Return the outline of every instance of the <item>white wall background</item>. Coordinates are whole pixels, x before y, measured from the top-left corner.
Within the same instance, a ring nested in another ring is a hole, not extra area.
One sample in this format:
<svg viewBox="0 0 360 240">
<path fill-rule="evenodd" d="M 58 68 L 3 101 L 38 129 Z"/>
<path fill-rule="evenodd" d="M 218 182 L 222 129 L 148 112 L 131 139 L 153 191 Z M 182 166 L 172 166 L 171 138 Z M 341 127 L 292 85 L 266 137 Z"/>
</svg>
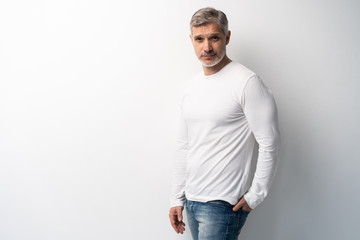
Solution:
<svg viewBox="0 0 360 240">
<path fill-rule="evenodd" d="M 360 1 L 292 0 L 193 1 L 139 0 L 135 1 L 97 0 L 24 1 L 0 1 L 0 239 L 72 240 L 125 239 L 190 239 L 188 232 L 182 236 L 176 235 L 171 228 L 168 219 L 168 200 L 174 144 L 177 130 L 180 93 L 185 80 L 202 68 L 194 56 L 188 36 L 188 23 L 193 12 L 202 7 L 211 6 L 221 9 L 228 15 L 233 36 L 227 51 L 232 60 L 239 61 L 259 74 L 273 91 L 278 104 L 282 136 L 281 163 L 271 192 L 266 200 L 250 215 L 241 235 L 242 240 L 353 239 L 359 236 L 360 164 L 360 93 Z"/>
</svg>

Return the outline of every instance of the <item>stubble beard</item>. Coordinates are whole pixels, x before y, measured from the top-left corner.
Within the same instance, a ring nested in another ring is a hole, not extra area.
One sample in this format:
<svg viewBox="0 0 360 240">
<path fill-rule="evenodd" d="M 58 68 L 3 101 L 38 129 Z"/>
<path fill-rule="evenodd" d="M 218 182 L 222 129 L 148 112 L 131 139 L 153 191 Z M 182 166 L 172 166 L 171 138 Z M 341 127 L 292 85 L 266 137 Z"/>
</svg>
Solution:
<svg viewBox="0 0 360 240">
<path fill-rule="evenodd" d="M 226 52 L 224 50 L 220 52 L 218 57 L 217 53 L 216 56 L 216 57 L 213 62 L 208 64 L 206 63 L 202 60 L 201 59 L 201 55 L 199 59 L 203 66 L 206 67 L 213 67 L 220 63 L 225 56 L 226 54 Z"/>
</svg>

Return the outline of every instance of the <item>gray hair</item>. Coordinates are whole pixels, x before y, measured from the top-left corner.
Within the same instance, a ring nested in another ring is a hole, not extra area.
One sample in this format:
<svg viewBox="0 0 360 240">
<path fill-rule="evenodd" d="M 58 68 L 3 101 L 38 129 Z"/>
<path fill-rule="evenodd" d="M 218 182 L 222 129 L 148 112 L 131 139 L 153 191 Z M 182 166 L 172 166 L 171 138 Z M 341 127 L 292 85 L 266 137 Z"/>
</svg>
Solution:
<svg viewBox="0 0 360 240">
<path fill-rule="evenodd" d="M 220 26 L 221 30 L 224 34 L 226 36 L 228 32 L 228 21 L 226 16 L 222 11 L 209 7 L 200 9 L 196 12 L 195 12 L 191 19 L 190 24 L 190 29 L 192 34 L 192 31 L 193 27 L 196 27 L 208 24 L 214 22 L 218 24 Z"/>
</svg>

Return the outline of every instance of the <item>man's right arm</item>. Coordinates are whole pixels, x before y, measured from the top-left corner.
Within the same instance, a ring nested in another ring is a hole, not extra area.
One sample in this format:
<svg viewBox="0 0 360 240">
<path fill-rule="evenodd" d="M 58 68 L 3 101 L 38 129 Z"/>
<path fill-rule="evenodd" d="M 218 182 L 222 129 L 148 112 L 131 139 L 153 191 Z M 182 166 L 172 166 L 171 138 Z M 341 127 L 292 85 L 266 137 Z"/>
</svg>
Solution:
<svg viewBox="0 0 360 240">
<path fill-rule="evenodd" d="M 176 143 L 176 151 L 174 164 L 173 171 L 172 182 L 172 186 L 170 198 L 170 211 L 169 215 L 171 224 L 177 233 L 181 233 L 185 230 L 184 226 L 182 213 L 185 200 L 185 195 L 186 171 L 186 162 L 188 150 L 188 138 L 187 127 L 185 122 L 181 117 L 180 125 L 180 129 Z"/>
<path fill-rule="evenodd" d="M 183 206 L 185 201 L 185 189 L 184 191 L 186 180 L 186 162 L 188 150 L 188 136 L 186 122 L 181 118 L 180 125 L 180 129 L 176 143 L 176 149 L 174 165 L 173 169 L 172 182 L 172 188 L 170 198 L 170 207 Z"/>
</svg>

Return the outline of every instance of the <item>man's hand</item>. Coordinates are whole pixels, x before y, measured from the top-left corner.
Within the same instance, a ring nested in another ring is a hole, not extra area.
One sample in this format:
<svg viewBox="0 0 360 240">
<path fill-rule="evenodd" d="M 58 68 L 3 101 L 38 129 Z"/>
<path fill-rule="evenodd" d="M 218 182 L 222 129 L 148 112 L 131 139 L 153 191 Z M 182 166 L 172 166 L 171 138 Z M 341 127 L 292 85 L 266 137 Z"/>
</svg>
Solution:
<svg viewBox="0 0 360 240">
<path fill-rule="evenodd" d="M 182 211 L 183 211 L 183 207 L 181 206 L 178 206 L 170 208 L 169 216 L 171 224 L 174 229 L 177 233 L 179 233 L 183 234 L 183 233 L 185 230 L 185 223 L 181 220 L 183 220 Z"/>
<path fill-rule="evenodd" d="M 249 206 L 244 198 L 245 197 L 241 197 L 237 204 L 234 206 L 233 211 L 238 211 L 240 209 L 245 210 L 243 211 L 251 212 L 252 210 Z"/>
</svg>

